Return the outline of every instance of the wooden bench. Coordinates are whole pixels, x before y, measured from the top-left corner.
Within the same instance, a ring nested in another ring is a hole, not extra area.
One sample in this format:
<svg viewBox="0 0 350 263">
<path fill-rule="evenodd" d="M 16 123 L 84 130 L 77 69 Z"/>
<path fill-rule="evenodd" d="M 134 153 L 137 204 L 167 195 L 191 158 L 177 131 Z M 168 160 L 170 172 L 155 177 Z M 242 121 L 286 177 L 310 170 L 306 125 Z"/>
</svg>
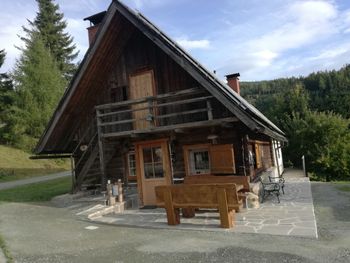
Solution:
<svg viewBox="0 0 350 263">
<path fill-rule="evenodd" d="M 242 192 L 248 192 L 250 191 L 250 187 L 249 183 L 250 181 L 250 177 L 248 176 L 225 176 L 205 175 L 191 175 L 184 177 L 184 184 L 222 184 L 227 183 L 243 185 L 243 188 L 239 191 Z"/>
<path fill-rule="evenodd" d="M 225 176 L 205 175 L 189 175 L 191 176 L 186 176 L 184 179 L 184 184 L 206 184 L 227 183 L 233 183 L 238 185 L 242 185 L 243 187 L 242 189 L 238 189 L 238 196 L 240 200 L 244 203 L 245 203 L 245 199 L 246 197 L 245 193 L 250 192 L 250 177 L 248 176 Z"/>
<path fill-rule="evenodd" d="M 158 207 L 163 207 L 166 209 L 168 225 L 176 225 L 180 223 L 180 209 L 189 209 L 193 210 L 196 208 L 215 208 L 219 210 L 221 227 L 226 228 L 230 228 L 234 226 L 235 212 L 240 210 L 243 206 L 242 201 L 238 198 L 236 186 L 235 184 L 179 184 L 181 185 L 159 186 L 155 187 L 156 201 Z"/>
</svg>

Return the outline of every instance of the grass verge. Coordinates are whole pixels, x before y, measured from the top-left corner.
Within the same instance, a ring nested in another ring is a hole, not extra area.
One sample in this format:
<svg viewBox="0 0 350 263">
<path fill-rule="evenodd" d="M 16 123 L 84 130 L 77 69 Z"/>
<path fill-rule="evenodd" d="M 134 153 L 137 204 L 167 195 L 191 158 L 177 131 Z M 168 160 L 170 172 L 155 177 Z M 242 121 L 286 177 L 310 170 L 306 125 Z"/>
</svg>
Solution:
<svg viewBox="0 0 350 263">
<path fill-rule="evenodd" d="M 342 190 L 340 191 L 350 192 L 350 185 L 340 185 L 342 186 L 337 186 L 337 189 Z"/>
<path fill-rule="evenodd" d="M 66 159 L 61 159 L 47 160 L 41 159 L 35 160 L 29 159 L 32 154 L 19 149 L 3 145 L 0 145 L 0 182 L 6 182 L 15 180 L 24 179 L 32 177 L 54 173 L 70 169 L 70 161 Z"/>
<path fill-rule="evenodd" d="M 18 180 L 47 175 L 65 171 L 67 171 L 66 169 L 60 168 L 53 168 L 49 169 L 45 168 L 31 168 L 1 169 L 0 167 L 0 183 L 8 182 Z"/>
<path fill-rule="evenodd" d="M 0 201 L 7 202 L 28 202 L 47 201 L 51 200 L 55 196 L 67 193 L 71 190 L 71 177 L 65 177 L 63 178 L 57 179 L 45 182 L 33 184 L 26 185 L 0 191 Z"/>
<path fill-rule="evenodd" d="M 4 240 L 0 234 L 0 251 L 1 249 L 7 261 L 7 263 L 13 263 L 14 261 L 14 260 L 9 250 L 8 249 L 8 248 L 5 241 Z"/>
</svg>

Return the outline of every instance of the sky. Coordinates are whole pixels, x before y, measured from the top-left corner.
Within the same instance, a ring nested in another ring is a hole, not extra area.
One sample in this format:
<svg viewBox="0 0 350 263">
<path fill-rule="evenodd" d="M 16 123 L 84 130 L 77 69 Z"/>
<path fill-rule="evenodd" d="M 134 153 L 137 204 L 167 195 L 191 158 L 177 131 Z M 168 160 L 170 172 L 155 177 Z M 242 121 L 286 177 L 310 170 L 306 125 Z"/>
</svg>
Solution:
<svg viewBox="0 0 350 263">
<path fill-rule="evenodd" d="M 350 0 L 201 0 L 122 0 L 126 5 L 142 13 L 179 44 L 210 71 L 215 71 L 219 78 L 223 79 L 224 75 L 239 72 L 243 81 L 266 80 L 283 77 L 304 76 L 316 71 L 338 69 L 350 62 Z M 7 56 L 1 71 L 11 71 L 20 55 L 18 48 L 23 45 L 17 35 L 23 35 L 22 26 L 28 26 L 27 19 L 33 20 L 37 11 L 37 4 L 35 0 L 0 0 L 0 49 L 5 49 Z M 55 0 L 64 14 L 67 24 L 67 32 L 73 36 L 79 53 L 78 61 L 82 59 L 88 47 L 88 42 L 86 28 L 90 25 L 83 18 L 107 9 L 112 0 Z"/>
</svg>

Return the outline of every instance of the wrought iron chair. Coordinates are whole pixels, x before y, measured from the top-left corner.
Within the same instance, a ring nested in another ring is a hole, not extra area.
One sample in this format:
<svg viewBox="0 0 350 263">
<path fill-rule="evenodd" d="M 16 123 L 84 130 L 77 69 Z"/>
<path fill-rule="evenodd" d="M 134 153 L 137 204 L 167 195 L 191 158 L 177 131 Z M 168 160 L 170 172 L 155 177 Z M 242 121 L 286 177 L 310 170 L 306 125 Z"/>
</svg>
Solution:
<svg viewBox="0 0 350 263">
<path fill-rule="evenodd" d="M 285 179 L 282 177 L 269 176 L 269 182 L 274 183 L 278 183 L 283 194 L 285 194 L 284 190 L 285 184 Z"/>
<path fill-rule="evenodd" d="M 265 201 L 266 197 L 272 194 L 274 194 L 276 197 L 278 201 L 279 204 L 280 202 L 279 196 L 280 194 L 280 184 L 275 182 L 268 182 L 263 180 L 261 176 L 259 176 L 259 180 L 261 184 L 261 186 L 259 196 L 259 200 L 262 204 Z"/>
</svg>

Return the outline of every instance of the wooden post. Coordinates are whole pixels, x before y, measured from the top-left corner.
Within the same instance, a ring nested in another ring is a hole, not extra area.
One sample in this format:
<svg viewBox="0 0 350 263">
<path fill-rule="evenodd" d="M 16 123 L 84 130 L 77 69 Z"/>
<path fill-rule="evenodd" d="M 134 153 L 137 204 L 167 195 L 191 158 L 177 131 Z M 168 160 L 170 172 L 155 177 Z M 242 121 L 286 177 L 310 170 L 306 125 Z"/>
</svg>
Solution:
<svg viewBox="0 0 350 263">
<path fill-rule="evenodd" d="M 175 209 L 173 206 L 171 190 L 170 188 L 166 188 L 164 192 L 164 200 L 167 217 L 168 225 L 175 225 L 180 224 L 180 216 L 179 209 Z"/>
<path fill-rule="evenodd" d="M 112 193 L 112 185 L 108 179 L 107 187 L 106 185 L 107 193 L 107 201 L 109 206 L 111 206 L 115 205 L 115 198 Z"/>
<path fill-rule="evenodd" d="M 123 202 L 123 191 L 121 179 L 118 179 L 117 188 L 118 186 L 118 202 L 121 203 Z"/>
<path fill-rule="evenodd" d="M 231 228 L 233 227 L 233 223 L 232 218 L 233 220 L 231 213 L 229 213 L 228 208 L 227 201 L 226 192 L 225 188 L 217 188 L 217 194 L 218 206 L 220 215 L 220 219 L 221 227 L 224 228 Z"/>
<path fill-rule="evenodd" d="M 209 99 L 207 99 L 206 102 L 207 106 L 208 120 L 213 120 L 213 116 L 211 103 Z"/>
<path fill-rule="evenodd" d="M 99 116 L 99 112 L 98 108 L 96 113 L 97 127 L 98 137 L 99 155 L 100 162 L 101 180 L 101 187 L 103 187 L 104 188 L 106 184 L 106 179 L 105 169 L 104 156 L 103 143 L 102 138 L 102 134 L 101 121 Z"/>
<path fill-rule="evenodd" d="M 305 177 L 308 177 L 306 169 L 305 160 L 305 155 L 303 155 L 302 158 L 302 162 L 303 172 Z"/>
<path fill-rule="evenodd" d="M 155 126 L 155 121 L 154 117 L 155 117 L 153 106 L 153 98 L 147 98 L 148 108 L 149 113 L 147 114 L 149 114 L 147 118 L 152 128 L 153 127 Z"/>
<path fill-rule="evenodd" d="M 76 186 L 75 170 L 75 161 L 73 155 L 70 158 L 71 162 L 72 178 L 72 186 L 71 193 L 74 193 Z"/>
</svg>

